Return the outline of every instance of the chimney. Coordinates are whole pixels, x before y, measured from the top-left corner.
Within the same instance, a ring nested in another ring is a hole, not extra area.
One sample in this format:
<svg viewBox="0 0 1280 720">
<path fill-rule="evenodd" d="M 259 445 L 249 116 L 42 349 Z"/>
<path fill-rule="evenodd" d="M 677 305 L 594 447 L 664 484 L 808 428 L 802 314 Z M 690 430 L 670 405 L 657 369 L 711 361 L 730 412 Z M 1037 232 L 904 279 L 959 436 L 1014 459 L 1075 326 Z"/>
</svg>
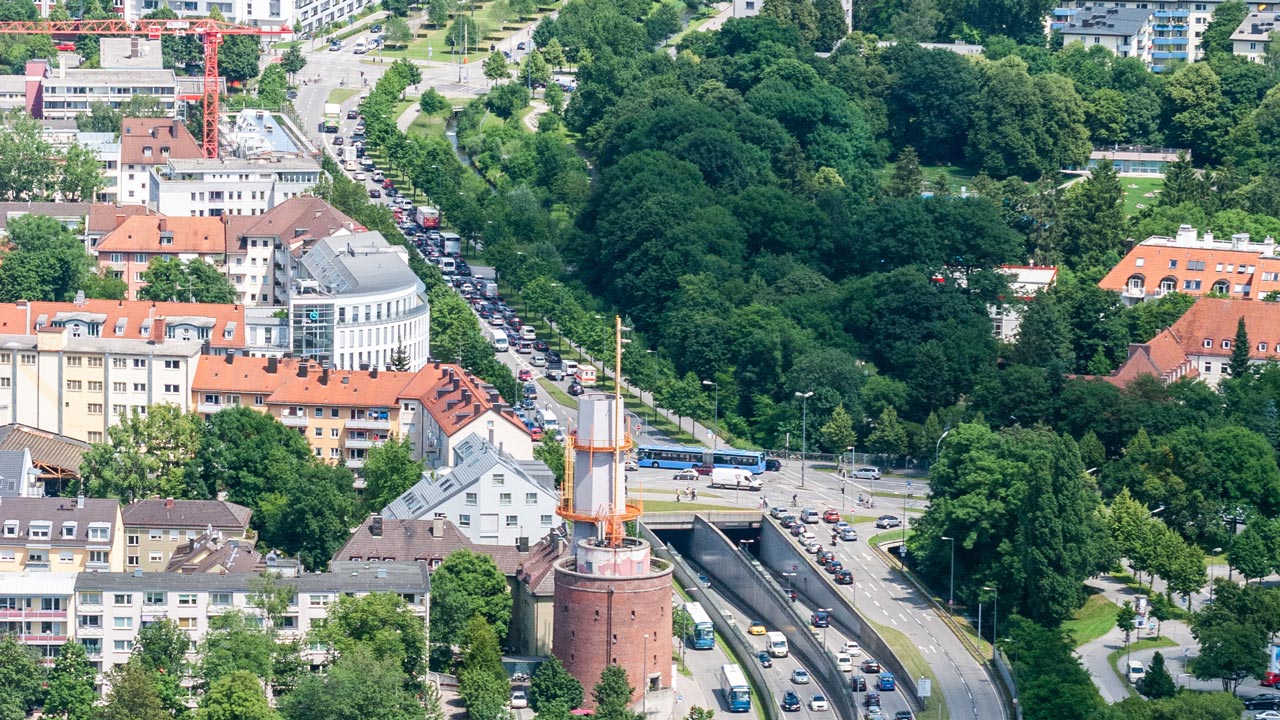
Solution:
<svg viewBox="0 0 1280 720">
<path fill-rule="evenodd" d="M 159 232 L 163 233 L 167 231 L 167 218 L 163 216 L 158 219 L 158 228 Z"/>
<path fill-rule="evenodd" d="M 370 369 L 370 378 L 375 380 L 378 376 L 378 368 L 375 366 Z"/>
<path fill-rule="evenodd" d="M 276 374 L 278 370 L 279 362 L 276 357 L 272 356 L 267 359 L 266 370 L 267 374 Z"/>
<path fill-rule="evenodd" d="M 113 228 L 118 228 L 124 223 L 127 217 L 124 213 L 118 213 L 115 215 Z"/>
<path fill-rule="evenodd" d="M 463 404 L 469 404 L 472 400 L 471 391 L 464 389 L 461 394 L 461 399 Z"/>
<path fill-rule="evenodd" d="M 529 537 L 518 537 L 516 540 L 516 548 L 518 552 L 525 553 L 529 552 Z"/>
<path fill-rule="evenodd" d="M 164 342 L 165 338 L 165 319 L 161 318 L 158 318 L 153 321 L 151 332 L 151 337 L 150 342 L 153 344 L 160 344 Z"/>
<path fill-rule="evenodd" d="M 371 536 L 380 538 L 383 534 L 383 519 L 381 515 L 377 513 L 371 514 L 370 531 Z"/>
<path fill-rule="evenodd" d="M 438 539 L 443 536 L 445 518 L 438 516 L 432 518 L 431 529 L 431 534 L 432 538 Z"/>
<path fill-rule="evenodd" d="M 481 403 L 477 402 L 473 404 L 473 414 L 477 416 L 481 413 L 481 409 L 482 407 Z"/>
<path fill-rule="evenodd" d="M 322 370 L 319 380 L 320 385 L 327 386 L 329 378 L 329 369 L 326 365 Z"/>
<path fill-rule="evenodd" d="M 167 497 L 165 500 L 165 509 L 171 509 L 174 507 L 175 501 L 173 497 Z"/>
<path fill-rule="evenodd" d="M 349 375 L 344 375 L 341 379 L 342 384 L 344 385 L 348 385 L 350 379 Z"/>
<path fill-rule="evenodd" d="M 231 365 L 234 363 L 234 352 L 229 352 L 225 357 L 226 364 Z"/>
<path fill-rule="evenodd" d="M 83 509 L 85 506 L 85 495 L 78 495 L 76 501 L 76 505 L 77 509 Z"/>
</svg>

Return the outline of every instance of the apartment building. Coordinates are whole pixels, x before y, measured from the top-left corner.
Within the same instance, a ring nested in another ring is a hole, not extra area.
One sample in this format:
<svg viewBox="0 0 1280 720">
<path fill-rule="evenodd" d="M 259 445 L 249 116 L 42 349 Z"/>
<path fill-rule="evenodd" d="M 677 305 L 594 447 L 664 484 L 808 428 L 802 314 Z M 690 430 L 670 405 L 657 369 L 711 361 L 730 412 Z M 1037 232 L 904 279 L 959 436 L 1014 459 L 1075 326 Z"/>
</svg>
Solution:
<svg viewBox="0 0 1280 720">
<path fill-rule="evenodd" d="M 1149 9 L 1112 7 L 1086 6 L 1068 10 L 1058 9 L 1054 11 L 1054 20 L 1050 25 L 1052 29 L 1062 36 L 1064 44 L 1080 42 L 1089 47 L 1101 45 L 1117 56 L 1139 58 L 1150 68 L 1153 63 L 1155 22 Z M 1184 56 L 1187 39 L 1183 36 L 1181 45 Z"/>
<path fill-rule="evenodd" d="M 453 449 L 456 462 L 451 468 L 427 471 L 417 483 L 382 509 L 382 516 L 391 519 L 449 518 L 471 542 L 483 545 L 513 545 L 526 548 L 552 531 L 563 522 L 555 512 L 559 499 L 559 492 L 554 475 L 546 465 L 536 459 L 519 460 L 499 450 L 478 435 L 472 434 L 457 443 Z"/>
<path fill-rule="evenodd" d="M 263 615 L 252 603 L 253 587 L 258 575 L 243 573 L 216 574 L 146 573 L 138 571 L 130 573 L 80 573 L 75 580 L 76 638 L 85 644 L 94 663 L 105 672 L 131 658 L 139 629 L 151 622 L 167 619 L 189 634 L 194 645 L 206 636 L 211 618 L 234 610 L 255 616 Z M 429 612 L 430 578 L 426 562 L 334 562 L 330 571 L 277 579 L 295 590 L 277 633 L 282 641 L 303 640 L 310 629 L 325 620 L 328 607 L 342 595 L 361 596 L 377 592 L 389 592 L 401 596 L 425 625 Z M 327 660 L 329 648 L 308 644 L 303 646 L 305 657 L 315 666 Z"/>
<path fill-rule="evenodd" d="M 294 355 L 344 369 L 390 367 L 396 352 L 404 350 L 410 371 L 421 368 L 429 356 L 429 306 L 425 286 L 408 265 L 408 252 L 404 246 L 391 245 L 378 232 L 360 232 L 347 235 L 325 237 L 317 241 L 297 262 L 288 301 Z"/>
<path fill-rule="evenodd" d="M 1271 35 L 1280 23 L 1280 13 L 1275 8 L 1264 5 L 1252 4 L 1252 10 L 1231 35 L 1233 54 L 1243 57 L 1254 63 L 1263 63 Z"/>
<path fill-rule="evenodd" d="M 232 216 L 227 219 L 226 274 L 236 288 L 237 302 L 249 305 L 283 305 L 287 303 L 290 266 L 320 238 L 346 236 L 365 231 L 364 227 L 323 200 L 312 196 L 302 196 L 290 199 L 259 216 Z"/>
<path fill-rule="evenodd" d="M 322 174 L 319 162 L 308 157 L 283 158 L 274 157 L 263 160 L 184 158 L 171 158 L 164 164 L 151 168 L 149 182 L 150 189 L 149 206 L 155 211 L 166 216 L 188 216 L 261 215 L 291 198 L 299 196 L 316 185 Z"/>
<path fill-rule="evenodd" d="M 492 386 L 483 383 L 457 365 L 432 363 L 421 370 L 400 393 L 401 417 L 404 436 L 409 438 L 430 469 L 459 463 L 459 457 L 454 447 L 470 435 L 477 435 L 498 450 L 512 457 L 532 460 L 534 443 L 528 430 Z"/>
<path fill-rule="evenodd" d="M 1149 14 L 1150 43 L 1147 49 L 1150 53 L 1151 69 L 1156 72 L 1164 71 L 1171 61 L 1194 61 L 1204 58 L 1200 47 L 1201 37 L 1211 21 L 1214 11 L 1226 0 L 1178 0 L 1158 2 L 1132 2 L 1128 0 L 1093 1 L 1079 0 L 1064 0 L 1051 12 L 1049 26 L 1051 32 L 1073 21 L 1087 11 L 1118 9 L 1122 11 L 1142 10 Z M 1101 34 L 1096 35 L 1100 41 L 1094 42 L 1094 35 L 1082 34 L 1076 36 L 1087 45 L 1108 43 Z M 1136 56 L 1136 47 L 1131 49 L 1131 56 Z"/>
<path fill-rule="evenodd" d="M 122 520 L 126 537 L 126 569 L 140 568 L 145 572 L 165 572 L 176 552 L 205 535 L 216 534 L 225 540 L 243 541 L 251 550 L 256 535 L 249 527 L 252 509 L 222 500 L 184 500 L 153 498 L 134 501 L 122 509 Z"/>
<path fill-rule="evenodd" d="M 0 572 L 78 572 L 83 571 L 118 572 L 124 569 L 124 543 L 119 503 L 113 499 L 87 499 L 82 496 L 70 498 L 39 497 L 0 497 Z"/>
<path fill-rule="evenodd" d="M 0 453 L 23 453 L 30 461 L 31 469 L 23 469 L 23 484 L 32 484 L 30 493 L 19 493 L 25 496 L 41 496 L 48 495 L 69 496 L 79 490 L 80 469 L 84 455 L 90 447 L 87 443 L 64 436 L 16 423 L 0 426 Z"/>
<path fill-rule="evenodd" d="M 128 218 L 99 242 L 95 250 L 101 270 L 127 283 L 127 298 L 138 301 L 138 292 L 147 285 L 142 275 L 155 259 L 169 260 L 176 259 L 186 262 L 204 261 L 223 272 L 226 264 L 226 237 L 223 220 L 215 217 L 167 217 L 159 215 L 140 215 Z"/>
<path fill-rule="evenodd" d="M 150 199 L 150 179 L 152 171 L 172 158 L 185 159 L 197 159 L 203 157 L 203 150 L 181 121 L 175 118 L 125 118 L 122 123 L 120 139 L 120 160 L 118 201 L 125 204 L 146 206 Z"/>
<path fill-rule="evenodd" d="M 34 71 L 42 74 L 39 117 L 47 119 L 63 119 L 89 113 L 93 103 L 104 103 L 115 109 L 135 95 L 151 96 L 157 100 L 165 115 L 173 115 L 178 93 L 178 80 L 171 69 L 91 69 L 52 67 L 44 60 L 33 60 L 28 63 L 28 78 Z"/>
<path fill-rule="evenodd" d="M 295 6 L 293 17 L 301 26 L 302 32 L 312 32 L 319 28 L 330 24 L 341 23 L 359 14 L 364 8 L 378 4 L 373 0 L 294 0 Z"/>
<path fill-rule="evenodd" d="M 1257 243 L 1246 234 L 1237 234 L 1228 239 L 1218 239 L 1211 232 L 1200 236 L 1194 227 L 1182 225 L 1174 237 L 1153 236 L 1135 246 L 1099 283 L 1099 287 L 1119 293 L 1123 303 L 1131 305 L 1176 291 L 1198 297 L 1212 292 L 1236 299 L 1258 299 L 1280 290 L 1280 257 L 1276 253 L 1276 240 L 1269 237 Z"/>
<path fill-rule="evenodd" d="M 0 634 L 11 635 L 36 651 L 46 665 L 52 664 L 62 645 L 69 641 L 73 632 L 73 611 L 74 587 L 77 574 L 73 572 L 25 571 L 0 571 Z"/>
</svg>

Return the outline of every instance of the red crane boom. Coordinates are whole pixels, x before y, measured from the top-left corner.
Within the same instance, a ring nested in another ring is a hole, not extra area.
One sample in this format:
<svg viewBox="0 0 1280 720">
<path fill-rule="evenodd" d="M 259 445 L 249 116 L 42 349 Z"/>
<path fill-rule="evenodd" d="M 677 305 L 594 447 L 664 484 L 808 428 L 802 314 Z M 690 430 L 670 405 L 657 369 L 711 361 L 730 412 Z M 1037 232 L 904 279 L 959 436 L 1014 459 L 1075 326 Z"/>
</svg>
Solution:
<svg viewBox="0 0 1280 720">
<path fill-rule="evenodd" d="M 36 21 L 12 21 L 0 22 L 0 34 L 146 35 L 151 39 L 159 39 L 163 36 L 179 36 L 194 35 L 202 39 L 204 53 L 203 116 L 203 153 L 206 158 L 216 158 L 218 151 L 219 88 L 218 77 L 218 51 L 224 35 L 251 35 L 268 36 L 292 34 L 290 29 L 268 29 L 244 26 L 206 18 L 192 19 L 149 19 L 127 20 L 120 18 L 102 20 Z"/>
</svg>

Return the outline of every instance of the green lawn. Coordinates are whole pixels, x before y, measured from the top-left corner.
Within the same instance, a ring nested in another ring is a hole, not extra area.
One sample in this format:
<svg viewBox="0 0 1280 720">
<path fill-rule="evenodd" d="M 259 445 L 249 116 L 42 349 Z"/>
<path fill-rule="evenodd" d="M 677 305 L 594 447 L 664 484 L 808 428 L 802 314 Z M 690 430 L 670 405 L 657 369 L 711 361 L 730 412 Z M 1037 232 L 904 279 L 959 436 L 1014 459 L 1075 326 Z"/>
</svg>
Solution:
<svg viewBox="0 0 1280 720">
<path fill-rule="evenodd" d="M 327 99 L 327 103 L 340 104 L 344 102 L 355 95 L 360 92 L 361 88 L 335 88 L 330 91 Z"/>
<path fill-rule="evenodd" d="M 445 118 L 441 115 L 436 115 L 418 114 L 411 124 L 408 131 L 411 134 L 416 134 L 431 137 L 445 138 L 446 124 Z M 450 112 L 446 109 L 445 113 Z"/>
<path fill-rule="evenodd" d="M 1074 646 L 1079 647 L 1088 642 L 1103 636 L 1116 626 L 1116 614 L 1119 608 L 1099 593 L 1089 596 L 1084 606 L 1074 613 L 1072 619 L 1065 622 L 1062 627 L 1072 636 Z"/>
<path fill-rule="evenodd" d="M 951 165 L 943 166 L 933 166 L 921 165 L 921 170 L 924 180 L 923 191 L 931 191 L 939 177 L 944 177 L 952 193 L 959 193 L 961 186 L 972 188 L 972 181 L 975 173 L 966 168 Z M 892 174 L 894 167 L 894 163 L 890 162 L 873 173 L 881 183 L 886 182 Z"/>
<path fill-rule="evenodd" d="M 549 12 L 556 7 L 540 8 L 540 13 L 530 18 L 513 19 L 499 14 L 505 10 L 506 2 L 488 2 L 483 4 L 476 3 L 474 7 L 475 20 L 484 36 L 478 44 L 479 49 L 466 55 L 465 59 L 473 78 L 483 78 L 482 61 L 490 55 L 488 48 L 490 44 L 502 39 L 527 26 L 537 23 L 542 13 Z M 448 26 L 419 33 L 407 48 L 381 51 L 377 54 L 382 57 L 396 58 L 405 57 L 416 60 L 428 60 L 450 63 L 456 62 L 462 57 L 462 53 L 454 53 L 453 49 L 446 41 Z"/>
<path fill-rule="evenodd" d="M 1149 207 L 1154 206 L 1158 199 L 1158 195 L 1155 191 L 1159 190 L 1163 184 L 1163 178 L 1131 178 L 1121 177 L 1119 180 L 1124 190 L 1124 202 L 1126 215 L 1135 215 L 1141 210 L 1141 206 Z"/>
<path fill-rule="evenodd" d="M 712 511 L 722 510 L 733 511 L 749 510 L 749 508 L 712 504 L 708 504 L 701 501 L 686 501 L 644 500 L 643 505 L 644 513 L 671 512 Z"/>
</svg>

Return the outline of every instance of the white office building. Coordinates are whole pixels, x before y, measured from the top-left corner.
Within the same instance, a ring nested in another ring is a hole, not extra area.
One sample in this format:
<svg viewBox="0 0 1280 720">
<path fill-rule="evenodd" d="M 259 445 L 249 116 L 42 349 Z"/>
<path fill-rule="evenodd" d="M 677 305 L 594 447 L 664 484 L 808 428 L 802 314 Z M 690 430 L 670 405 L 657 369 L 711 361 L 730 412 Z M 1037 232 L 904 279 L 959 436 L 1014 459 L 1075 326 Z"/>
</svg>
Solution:
<svg viewBox="0 0 1280 720">
<path fill-rule="evenodd" d="M 91 69 L 50 67 L 46 65 L 40 93 L 42 119 L 63 119 L 89 113 L 93 103 L 104 103 L 116 109 L 135 94 L 155 97 L 166 115 L 174 114 L 178 83 L 174 71 L 166 69 Z"/>
<path fill-rule="evenodd" d="M 322 238 L 296 262 L 289 299 L 289 313 L 294 357 L 312 359 L 343 370 L 388 368 L 398 349 L 404 348 L 411 372 L 422 368 L 429 355 L 429 306 L 424 284 L 409 267 L 407 249 L 389 244 L 378 232 L 361 232 Z"/>
<path fill-rule="evenodd" d="M 151 168 L 149 205 L 154 212 L 170 216 L 259 215 L 315 186 L 323 174 L 319 163 L 311 158 L 277 158 L 266 160 L 207 159 L 171 158 L 168 162 Z"/>
</svg>

